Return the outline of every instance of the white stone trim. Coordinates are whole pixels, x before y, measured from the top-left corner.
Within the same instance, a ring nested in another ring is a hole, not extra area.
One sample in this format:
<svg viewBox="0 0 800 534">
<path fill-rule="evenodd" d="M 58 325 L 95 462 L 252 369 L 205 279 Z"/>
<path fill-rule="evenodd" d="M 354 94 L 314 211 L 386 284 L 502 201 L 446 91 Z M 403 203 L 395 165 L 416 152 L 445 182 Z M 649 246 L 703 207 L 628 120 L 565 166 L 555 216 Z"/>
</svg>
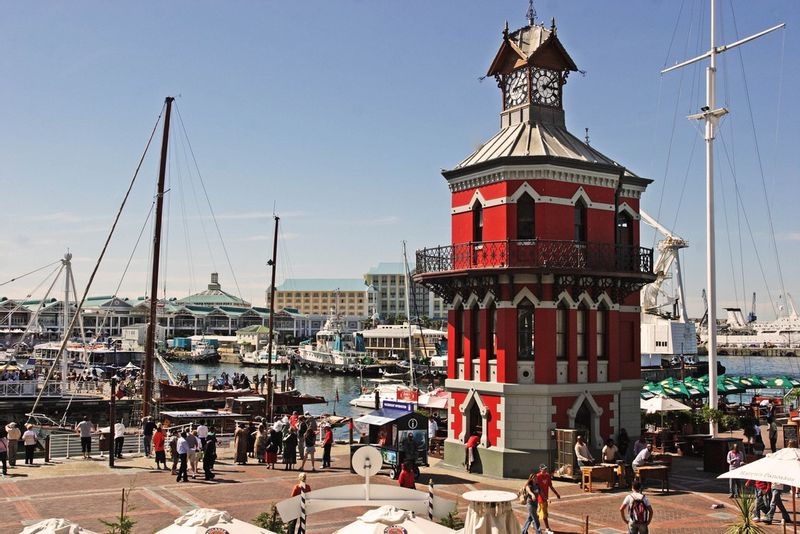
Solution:
<svg viewBox="0 0 800 534">
<path fill-rule="evenodd" d="M 488 308 L 492 302 L 494 302 L 495 298 L 493 293 L 491 292 L 487 292 L 487 293 L 480 305 L 481 308 Z"/>
<path fill-rule="evenodd" d="M 626 213 L 631 216 L 633 220 L 640 220 L 640 215 L 632 208 L 625 201 L 619 205 L 617 212 L 620 213 Z"/>
<path fill-rule="evenodd" d="M 606 292 L 602 292 L 598 297 L 596 303 L 595 309 L 599 309 L 599 306 L 601 302 L 605 303 L 607 309 L 610 310 L 616 309 L 620 306 L 612 302 L 612 301 Z"/>
<path fill-rule="evenodd" d="M 468 424 L 468 413 L 471 403 L 475 402 L 478 406 L 482 421 L 482 433 L 480 441 L 480 445 L 486 447 L 488 436 L 488 420 L 490 413 L 488 409 L 484 404 L 479 393 L 476 389 L 471 388 L 463 403 L 459 406 L 459 410 L 462 416 L 462 431 L 458 438 L 462 443 L 466 443 L 466 433 Z"/>
<path fill-rule="evenodd" d="M 480 190 L 476 190 L 468 204 L 458 206 L 451 208 L 451 214 L 455 215 L 472 211 L 476 202 L 479 202 L 483 208 L 495 207 L 496 206 L 516 203 L 523 193 L 528 192 L 534 198 L 534 202 L 541 204 L 548 204 L 568 206 L 575 206 L 578 200 L 582 198 L 588 209 L 592 209 L 606 211 L 616 211 L 613 204 L 604 203 L 592 201 L 586 192 L 583 187 L 579 187 L 574 194 L 570 198 L 566 198 L 554 196 L 540 196 L 527 182 L 511 195 L 487 200 L 480 194 Z"/>
<path fill-rule="evenodd" d="M 538 298 L 527 288 L 523 287 L 516 295 L 513 300 L 512 303 L 514 307 L 517 307 L 523 298 L 527 298 L 537 307 L 541 304 Z"/>
<path fill-rule="evenodd" d="M 465 305 L 464 306 L 465 310 L 470 310 L 473 308 L 474 304 L 478 302 L 478 297 L 476 293 L 471 293 Z"/>
<path fill-rule="evenodd" d="M 508 301 L 495 301 L 495 306 L 496 304 L 497 309 L 510 308 L 515 308 L 514 304 L 512 302 Z"/>
<path fill-rule="evenodd" d="M 596 448 L 602 447 L 603 439 L 600 435 L 600 418 L 603 413 L 603 409 L 599 407 L 589 391 L 585 391 L 579 394 L 572 406 L 566 411 L 569 419 L 569 427 L 574 429 L 576 415 L 585 400 L 588 401 L 589 407 L 592 413 L 591 422 L 592 441 L 591 445 Z"/>
<path fill-rule="evenodd" d="M 597 310 L 597 305 L 592 299 L 588 292 L 584 291 L 577 297 L 576 303 L 576 308 L 582 302 L 591 310 Z"/>
<path fill-rule="evenodd" d="M 570 309 L 577 309 L 577 302 L 573 300 L 569 293 L 565 290 L 560 293 L 557 297 L 555 301 L 556 308 L 563 299 L 567 304 Z"/>
<path fill-rule="evenodd" d="M 633 313 L 640 313 L 641 311 L 641 307 L 639 306 L 633 306 L 619 305 L 618 307 L 618 311 L 620 312 Z"/>
<path fill-rule="evenodd" d="M 449 181 L 448 185 L 451 191 L 462 191 L 502 181 L 544 179 L 569 183 L 575 183 L 612 188 L 616 189 L 619 181 L 619 174 L 587 170 L 581 170 L 549 164 L 542 165 L 503 165 L 487 171 L 480 171 L 462 176 Z M 627 196 L 638 199 L 641 193 L 636 186 L 629 186 L 623 189 Z"/>
<path fill-rule="evenodd" d="M 451 305 L 452 308 L 454 309 L 463 302 L 462 296 L 460 294 L 456 294 L 453 299 Z"/>
<path fill-rule="evenodd" d="M 482 382 L 475 380 L 446 379 L 445 386 L 448 390 L 461 391 L 479 390 L 482 394 L 501 395 L 542 395 L 555 396 L 576 395 L 583 391 L 597 395 L 612 395 L 626 389 L 641 392 L 642 379 L 622 380 L 617 382 L 576 384 L 531 384 L 497 383 Z M 636 406 L 637 410 L 639 406 L 637 402 Z"/>
</svg>

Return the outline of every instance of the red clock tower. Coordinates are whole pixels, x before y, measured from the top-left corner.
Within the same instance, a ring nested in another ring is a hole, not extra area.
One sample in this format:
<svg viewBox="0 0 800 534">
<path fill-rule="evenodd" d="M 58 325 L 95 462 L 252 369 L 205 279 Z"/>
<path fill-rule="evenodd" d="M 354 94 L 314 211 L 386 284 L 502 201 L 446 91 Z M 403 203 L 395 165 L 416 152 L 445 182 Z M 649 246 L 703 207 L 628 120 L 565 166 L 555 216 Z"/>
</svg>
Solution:
<svg viewBox="0 0 800 534">
<path fill-rule="evenodd" d="M 474 431 L 480 435 L 478 455 L 484 473 L 505 477 L 526 477 L 532 466 L 552 459 L 552 428 L 582 428 L 595 448 L 624 427 L 632 437 L 639 434 L 640 352 L 639 287 L 653 279 L 652 249 L 639 247 L 639 200 L 651 180 L 640 177 L 566 131 L 562 94 L 569 73 L 578 69 L 556 35 L 556 27 L 531 24 L 514 32 L 504 31 L 501 46 L 487 74 L 496 78 L 501 94 L 500 131 L 456 167 L 443 173 L 452 194 L 452 244 L 417 251 L 415 279 L 451 303 L 448 319 L 449 358 L 447 388 L 451 393 L 445 463 L 460 467 L 464 458 L 464 442 Z"/>
</svg>

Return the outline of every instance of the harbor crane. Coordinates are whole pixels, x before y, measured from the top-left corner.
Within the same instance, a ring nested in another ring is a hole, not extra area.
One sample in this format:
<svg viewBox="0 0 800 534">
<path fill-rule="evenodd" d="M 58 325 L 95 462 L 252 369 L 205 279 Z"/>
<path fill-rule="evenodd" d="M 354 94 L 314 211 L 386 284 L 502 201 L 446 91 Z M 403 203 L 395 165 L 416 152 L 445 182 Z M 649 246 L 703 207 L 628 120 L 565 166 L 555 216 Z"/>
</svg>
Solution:
<svg viewBox="0 0 800 534">
<path fill-rule="evenodd" d="M 661 234 L 664 238 L 656 245 L 660 254 L 654 268 L 655 273 L 657 277 L 655 281 L 645 286 L 641 293 L 641 305 L 644 313 L 668 317 L 669 313 L 661 312 L 662 307 L 672 305 L 671 317 L 685 323 L 688 318 L 685 301 L 682 273 L 679 255 L 680 250 L 689 246 L 687 241 L 671 232 L 643 210 L 639 212 L 642 220 Z M 662 287 L 666 280 L 672 278 L 671 271 L 673 265 L 675 270 L 675 284 L 678 296 L 667 295 Z M 660 296 L 665 300 L 664 304 L 659 304 Z"/>
</svg>

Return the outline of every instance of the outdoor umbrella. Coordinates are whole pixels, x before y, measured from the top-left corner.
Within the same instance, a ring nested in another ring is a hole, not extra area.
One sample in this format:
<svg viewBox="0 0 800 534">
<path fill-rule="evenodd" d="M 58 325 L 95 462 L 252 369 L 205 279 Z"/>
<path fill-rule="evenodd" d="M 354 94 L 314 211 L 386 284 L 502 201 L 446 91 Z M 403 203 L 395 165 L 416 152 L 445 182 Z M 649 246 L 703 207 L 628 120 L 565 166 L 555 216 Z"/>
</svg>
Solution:
<svg viewBox="0 0 800 534">
<path fill-rule="evenodd" d="M 62 518 L 50 518 L 38 522 L 32 525 L 25 527 L 20 534 L 95 534 L 94 532 L 83 528 L 77 524 Z"/>
<path fill-rule="evenodd" d="M 383 534 L 387 532 L 393 533 L 422 534 L 453 534 L 455 531 L 407 511 L 388 505 L 369 511 L 359 517 L 356 521 L 338 530 L 334 534 Z"/>
<path fill-rule="evenodd" d="M 750 376 L 737 376 L 731 377 L 732 381 L 740 385 L 746 389 L 758 389 L 764 387 L 764 382 L 758 377 L 754 375 Z"/>
<path fill-rule="evenodd" d="M 674 411 L 691 410 L 691 408 L 673 399 L 666 397 L 658 396 L 647 400 L 640 401 L 640 408 L 648 413 L 662 413 L 670 411 Z"/>
<path fill-rule="evenodd" d="M 789 389 L 800 386 L 800 381 L 796 380 L 784 375 L 776 377 L 770 378 L 765 380 L 767 387 L 785 389 Z"/>
<path fill-rule="evenodd" d="M 227 512 L 212 509 L 201 508 L 195 509 L 176 519 L 173 524 L 157 532 L 156 534 L 205 534 L 209 532 L 215 532 L 231 534 L 275 534 L 272 532 L 234 518 Z"/>
<path fill-rule="evenodd" d="M 744 386 L 736 384 L 724 375 L 717 376 L 717 390 L 718 394 L 725 395 L 743 393 L 745 390 Z M 709 382 L 708 375 L 705 375 L 698 380 L 708 388 Z"/>
<path fill-rule="evenodd" d="M 142 369 L 131 362 L 128 362 L 128 364 L 121 368 L 124 370 L 138 370 Z"/>
<path fill-rule="evenodd" d="M 728 479 L 739 479 L 769 482 L 775 484 L 783 484 L 794 487 L 800 487 L 800 449 L 794 448 L 783 448 L 758 460 L 722 474 L 717 478 Z M 795 497 L 793 491 L 792 495 L 793 513 L 795 509 Z M 797 532 L 796 522 L 793 531 Z"/>
<path fill-rule="evenodd" d="M 689 398 L 702 397 L 707 395 L 707 390 L 701 385 L 696 386 L 692 385 L 687 385 L 678 381 L 672 387 L 665 387 L 666 396 L 674 397 L 679 396 Z"/>
</svg>

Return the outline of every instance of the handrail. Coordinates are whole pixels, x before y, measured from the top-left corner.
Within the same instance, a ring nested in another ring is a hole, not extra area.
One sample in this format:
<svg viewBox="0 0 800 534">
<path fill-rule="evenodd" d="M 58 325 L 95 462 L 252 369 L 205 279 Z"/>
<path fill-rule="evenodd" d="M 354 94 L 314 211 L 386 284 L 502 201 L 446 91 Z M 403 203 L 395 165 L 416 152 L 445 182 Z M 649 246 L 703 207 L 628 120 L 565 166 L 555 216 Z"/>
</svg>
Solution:
<svg viewBox="0 0 800 534">
<path fill-rule="evenodd" d="M 422 274 L 475 269 L 517 268 L 535 268 L 543 270 L 565 270 L 573 272 L 599 272 L 653 275 L 653 249 L 629 245 L 619 245 L 611 243 L 593 243 L 573 241 L 536 239 L 534 240 L 515 240 L 470 242 L 418 250 L 416 254 L 416 275 Z"/>
</svg>

